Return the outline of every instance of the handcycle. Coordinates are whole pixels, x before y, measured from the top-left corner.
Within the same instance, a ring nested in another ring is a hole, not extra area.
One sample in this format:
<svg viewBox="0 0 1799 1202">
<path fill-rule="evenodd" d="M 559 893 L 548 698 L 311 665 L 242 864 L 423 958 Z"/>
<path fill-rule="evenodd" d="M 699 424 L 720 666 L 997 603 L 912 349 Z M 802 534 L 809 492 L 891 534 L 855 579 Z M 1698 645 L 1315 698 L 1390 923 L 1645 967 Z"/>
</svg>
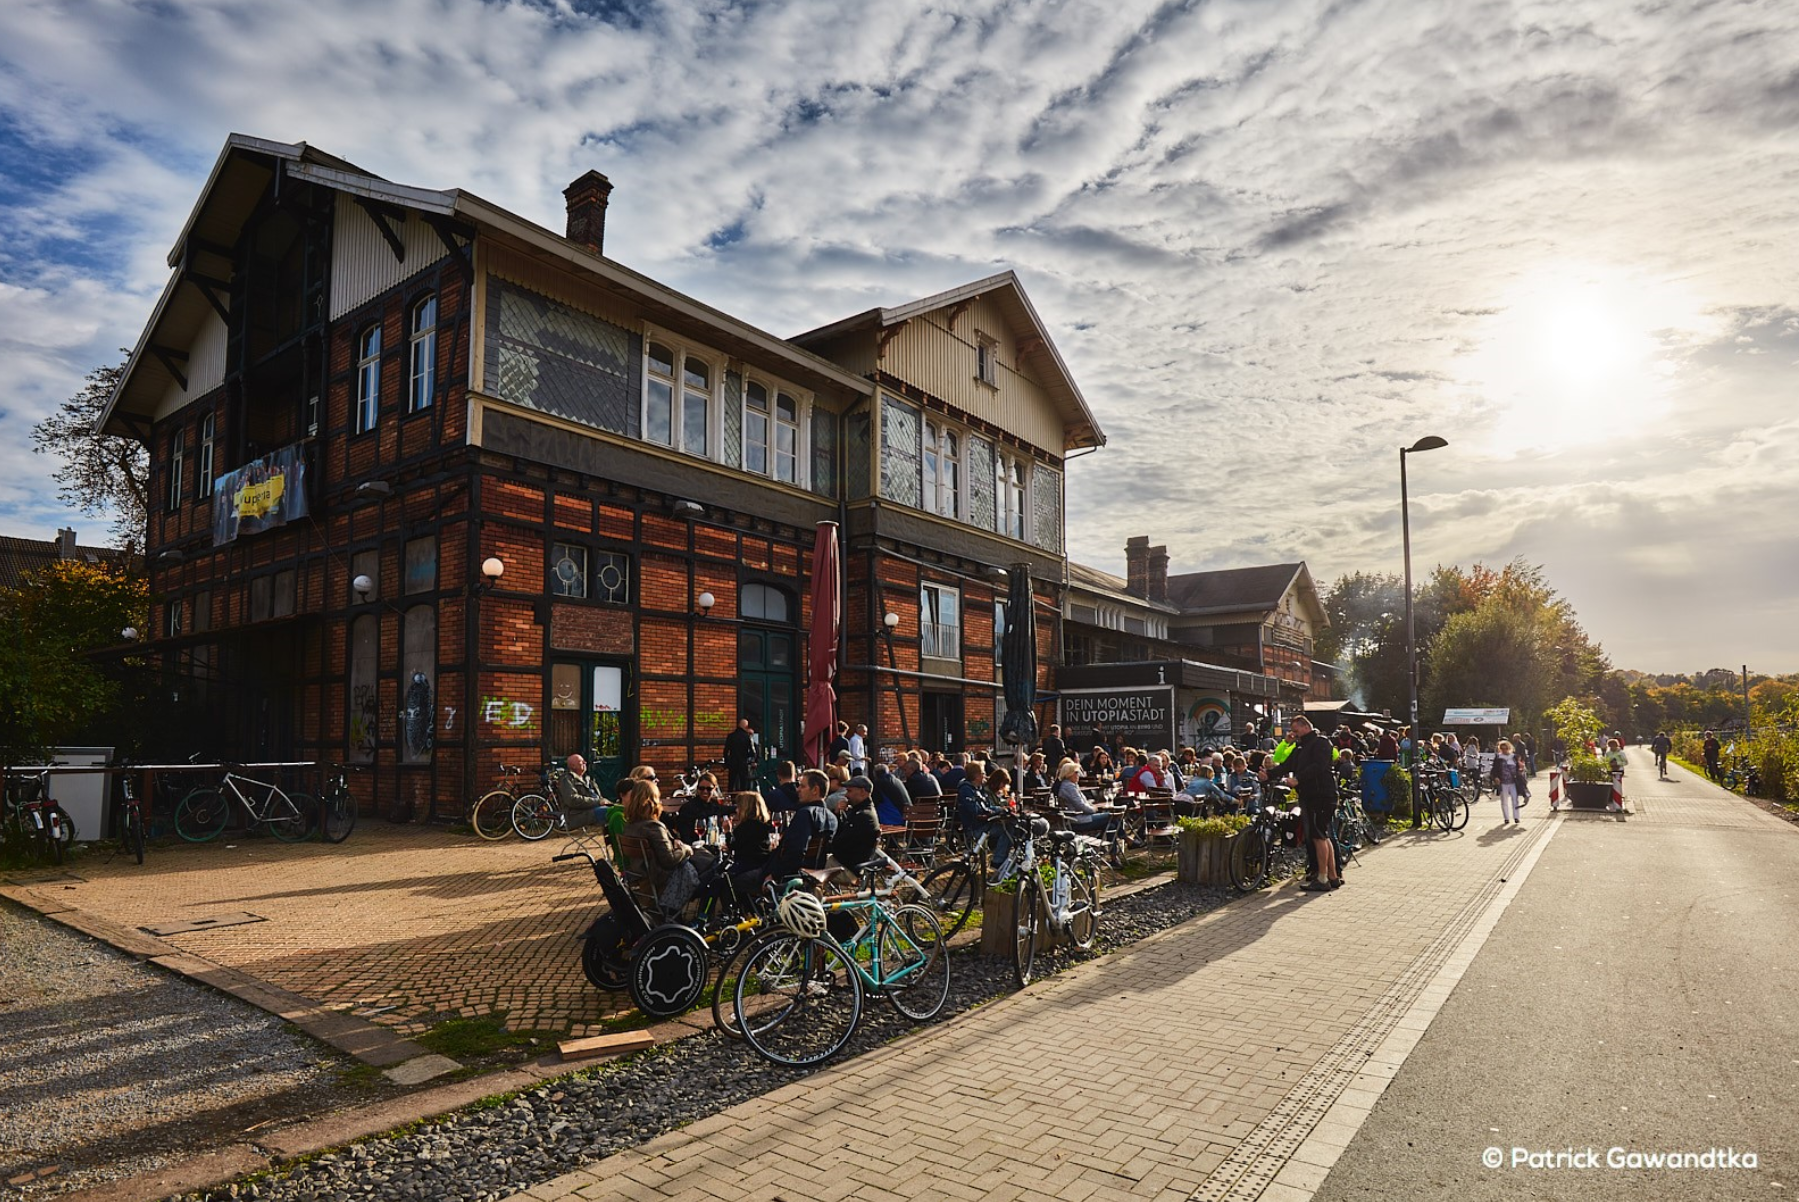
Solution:
<svg viewBox="0 0 1799 1202">
<path fill-rule="evenodd" d="M 776 903 L 779 927 L 750 944 L 733 991 L 735 1025 L 758 1054 L 779 1066 L 808 1067 L 832 1058 L 850 1041 L 859 1025 L 865 994 L 886 997 L 901 1014 L 916 1021 L 928 1021 L 940 1013 L 947 1000 L 949 985 L 948 951 L 941 927 L 927 908 L 915 905 L 892 906 L 875 891 L 874 883 L 883 867 L 878 861 L 859 866 L 868 894 L 828 903 L 795 885 Z M 831 912 L 853 917 L 858 928 L 847 941 L 839 941 L 827 931 Z"/>
<path fill-rule="evenodd" d="M 299 842 L 312 833 L 318 817 L 318 802 L 312 795 L 302 792 L 289 792 L 273 781 L 263 781 L 243 775 L 238 771 L 243 765 L 228 765 L 218 787 L 198 787 L 186 795 L 175 809 L 176 832 L 187 842 L 201 843 L 217 838 L 226 828 L 234 799 L 243 807 L 250 825 L 261 825 L 277 839 L 286 842 Z"/>
</svg>

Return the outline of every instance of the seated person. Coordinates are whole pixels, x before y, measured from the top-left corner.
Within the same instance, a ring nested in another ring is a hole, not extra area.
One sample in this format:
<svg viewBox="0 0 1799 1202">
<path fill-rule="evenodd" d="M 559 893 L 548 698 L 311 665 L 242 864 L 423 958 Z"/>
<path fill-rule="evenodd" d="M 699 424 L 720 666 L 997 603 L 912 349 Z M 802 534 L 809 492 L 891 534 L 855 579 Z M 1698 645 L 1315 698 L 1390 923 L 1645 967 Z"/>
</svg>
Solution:
<svg viewBox="0 0 1799 1202">
<path fill-rule="evenodd" d="M 1103 836 L 1114 821 L 1114 816 L 1100 811 L 1079 788 L 1080 766 L 1072 761 L 1066 761 L 1058 772 L 1058 780 L 1055 791 L 1055 797 L 1059 807 L 1069 818 L 1070 830 L 1098 837 Z"/>
<path fill-rule="evenodd" d="M 1133 757 L 1133 767 L 1125 779 L 1124 790 L 1129 795 L 1142 795 L 1153 789 L 1162 788 L 1160 773 L 1148 753 L 1137 751 Z"/>
<path fill-rule="evenodd" d="M 1103 748 L 1095 748 L 1083 763 L 1085 774 L 1103 779 L 1110 779 L 1115 773 L 1115 768 L 1109 751 Z"/>
<path fill-rule="evenodd" d="M 1023 775 L 1023 787 L 1027 792 L 1052 788 L 1053 782 L 1050 769 L 1042 752 L 1037 752 L 1030 756 Z"/>
<path fill-rule="evenodd" d="M 566 757 L 566 769 L 557 776 L 555 784 L 556 798 L 567 819 L 569 827 L 605 824 L 607 804 L 596 783 L 588 773 L 585 758 L 577 752 Z"/>
<path fill-rule="evenodd" d="M 708 884 L 718 868 L 718 858 L 708 849 L 695 849 L 687 844 L 674 840 L 668 827 L 661 819 L 660 791 L 654 780 L 635 781 L 624 800 L 625 825 L 620 836 L 641 841 L 647 855 L 646 863 L 623 862 L 627 870 L 647 877 L 655 894 L 660 898 L 665 897 L 670 878 L 690 861 L 697 874 L 699 887 Z"/>
<path fill-rule="evenodd" d="M 888 826 L 903 826 L 907 820 L 906 815 L 912 800 L 904 782 L 884 764 L 876 763 L 869 774 L 873 784 L 877 811 L 882 824 Z"/>
<path fill-rule="evenodd" d="M 764 794 L 772 815 L 796 810 L 800 805 L 796 782 L 797 769 L 792 761 L 782 761 L 777 765 L 776 772 L 777 782 L 772 789 L 765 789 Z"/>
<path fill-rule="evenodd" d="M 983 834 L 989 834 L 992 865 L 997 866 L 1005 862 L 1011 849 L 1011 837 L 1002 819 L 1010 810 L 1006 800 L 1010 785 L 1009 776 L 1002 770 L 994 770 L 979 786 L 972 778 L 963 781 L 958 790 L 958 815 L 965 838 L 971 843 Z"/>
<path fill-rule="evenodd" d="M 828 783 L 825 773 L 816 769 L 809 769 L 800 775 L 795 783 L 800 805 L 787 820 L 779 845 L 766 866 L 766 876 L 783 880 L 798 874 L 801 868 L 824 867 L 825 852 L 810 860 L 806 854 L 814 836 L 824 836 L 826 851 L 837 830 L 837 819 L 824 804 Z"/>
<path fill-rule="evenodd" d="M 913 799 L 943 797 L 943 790 L 938 775 L 926 768 L 922 759 L 915 752 L 903 761 L 901 769 L 908 794 Z"/>
<path fill-rule="evenodd" d="M 718 785 L 714 775 L 708 771 L 699 777 L 690 796 L 675 813 L 664 817 L 678 840 L 692 842 L 703 838 L 705 826 L 709 819 L 726 817 L 733 813 L 732 808 L 718 800 Z"/>
<path fill-rule="evenodd" d="M 873 796 L 873 782 L 865 776 L 855 776 L 848 781 L 842 802 L 834 807 L 838 827 L 830 845 L 830 851 L 841 868 L 853 871 L 877 857 L 880 839 L 880 822 Z"/>
<path fill-rule="evenodd" d="M 767 875 L 767 868 L 775 842 L 775 831 L 766 801 L 758 792 L 747 790 L 735 794 L 735 817 L 728 837 L 732 856 L 728 885 L 740 900 L 747 900 L 754 895 Z"/>
<path fill-rule="evenodd" d="M 1214 778 L 1212 768 L 1208 763 L 1196 768 L 1195 772 L 1175 800 L 1184 814 L 1229 812 L 1237 808 L 1236 799 L 1221 788 Z"/>
</svg>

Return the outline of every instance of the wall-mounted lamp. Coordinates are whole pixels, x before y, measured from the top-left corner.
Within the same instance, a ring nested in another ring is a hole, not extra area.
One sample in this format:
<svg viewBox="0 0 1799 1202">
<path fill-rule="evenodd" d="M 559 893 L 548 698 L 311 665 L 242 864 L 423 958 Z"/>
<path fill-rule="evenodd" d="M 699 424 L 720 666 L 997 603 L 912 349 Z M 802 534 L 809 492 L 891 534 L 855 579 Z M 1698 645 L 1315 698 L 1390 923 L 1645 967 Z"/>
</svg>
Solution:
<svg viewBox="0 0 1799 1202">
<path fill-rule="evenodd" d="M 900 622 L 900 616 L 896 613 L 890 611 L 886 613 L 883 618 L 883 624 L 889 633 L 896 629 Z"/>
<path fill-rule="evenodd" d="M 496 556 L 490 556 L 483 560 L 481 567 L 481 571 L 485 581 L 490 586 L 498 581 L 504 574 L 505 566 L 502 560 Z"/>
<path fill-rule="evenodd" d="M 702 616 L 706 616 L 716 603 L 716 599 L 713 594 L 708 591 L 699 593 L 697 600 L 697 612 Z"/>
<path fill-rule="evenodd" d="M 358 484 L 355 489 L 355 494 L 359 496 L 389 496 L 392 491 L 392 484 L 385 480 L 368 480 Z"/>
<path fill-rule="evenodd" d="M 373 579 L 365 574 L 359 574 L 351 581 L 351 587 L 361 601 L 366 602 L 374 591 L 375 583 Z"/>
<path fill-rule="evenodd" d="M 139 637 L 139 632 L 134 626 L 127 626 L 121 632 L 122 638 L 127 641 L 136 641 Z"/>
<path fill-rule="evenodd" d="M 695 519 L 704 517 L 706 512 L 704 506 L 692 500 L 681 499 L 673 502 L 671 506 L 671 513 L 678 518 Z"/>
<path fill-rule="evenodd" d="M 158 554 L 157 563 L 178 564 L 184 561 L 185 557 L 184 552 L 178 548 L 173 548 Z"/>
<path fill-rule="evenodd" d="M 1006 568 L 995 565 L 989 565 L 986 569 L 985 573 L 989 579 L 996 581 L 1003 581 L 1009 578 L 1009 573 Z"/>
</svg>

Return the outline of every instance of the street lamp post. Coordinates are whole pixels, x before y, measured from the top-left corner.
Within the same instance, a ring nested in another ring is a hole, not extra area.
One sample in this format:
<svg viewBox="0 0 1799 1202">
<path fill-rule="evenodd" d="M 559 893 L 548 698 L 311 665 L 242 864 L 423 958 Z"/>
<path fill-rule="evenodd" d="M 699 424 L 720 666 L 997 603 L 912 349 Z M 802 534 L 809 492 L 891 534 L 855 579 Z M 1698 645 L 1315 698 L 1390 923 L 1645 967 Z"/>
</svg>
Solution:
<svg viewBox="0 0 1799 1202">
<path fill-rule="evenodd" d="M 1437 436 L 1425 436 L 1411 446 L 1399 449 L 1402 499 L 1402 535 L 1404 554 L 1405 620 L 1408 661 L 1409 727 L 1412 748 L 1411 775 L 1411 802 L 1414 828 L 1420 825 L 1419 803 L 1420 785 L 1417 771 L 1420 730 L 1411 561 L 1409 531 L 1409 500 L 1407 486 L 1406 455 L 1442 448 L 1448 445 L 1446 440 Z"/>
</svg>

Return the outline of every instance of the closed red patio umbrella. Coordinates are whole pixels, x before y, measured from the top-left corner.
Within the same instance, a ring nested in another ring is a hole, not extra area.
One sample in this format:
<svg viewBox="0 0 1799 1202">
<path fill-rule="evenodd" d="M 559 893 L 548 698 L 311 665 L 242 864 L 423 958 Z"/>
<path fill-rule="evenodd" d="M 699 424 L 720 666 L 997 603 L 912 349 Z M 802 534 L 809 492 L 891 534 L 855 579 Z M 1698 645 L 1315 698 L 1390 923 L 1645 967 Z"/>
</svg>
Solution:
<svg viewBox="0 0 1799 1202">
<path fill-rule="evenodd" d="M 814 767 L 821 767 L 836 721 L 836 696 L 834 685 L 842 612 L 840 581 L 838 526 L 833 522 L 818 522 L 812 565 L 812 600 L 809 633 L 808 673 L 802 747 L 803 759 Z"/>
</svg>

